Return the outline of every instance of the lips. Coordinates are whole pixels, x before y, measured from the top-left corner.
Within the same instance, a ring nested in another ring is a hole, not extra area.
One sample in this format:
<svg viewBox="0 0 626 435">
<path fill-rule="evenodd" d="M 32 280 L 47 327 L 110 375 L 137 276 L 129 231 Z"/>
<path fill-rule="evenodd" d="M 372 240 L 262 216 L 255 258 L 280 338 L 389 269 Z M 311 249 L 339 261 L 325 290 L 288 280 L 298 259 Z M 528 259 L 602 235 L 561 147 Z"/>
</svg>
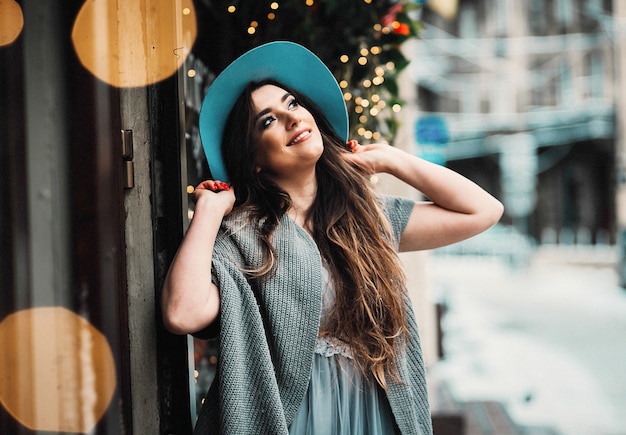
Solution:
<svg viewBox="0 0 626 435">
<path fill-rule="evenodd" d="M 298 132 L 287 145 L 288 146 L 294 145 L 301 142 L 305 140 L 310 136 L 311 132 L 309 129 L 305 129 Z"/>
</svg>

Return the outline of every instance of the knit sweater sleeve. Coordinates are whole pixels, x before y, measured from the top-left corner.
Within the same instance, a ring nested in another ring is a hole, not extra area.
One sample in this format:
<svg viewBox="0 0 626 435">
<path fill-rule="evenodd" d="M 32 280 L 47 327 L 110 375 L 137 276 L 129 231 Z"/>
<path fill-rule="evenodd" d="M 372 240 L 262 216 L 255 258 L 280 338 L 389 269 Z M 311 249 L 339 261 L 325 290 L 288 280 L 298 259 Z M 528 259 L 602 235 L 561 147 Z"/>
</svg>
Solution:
<svg viewBox="0 0 626 435">
<path fill-rule="evenodd" d="M 402 233 L 406 227 L 410 216 L 413 210 L 415 203 L 414 201 L 406 198 L 395 196 L 379 196 L 379 200 L 381 203 L 384 212 L 390 223 L 393 234 L 396 250 L 399 244 Z"/>
</svg>

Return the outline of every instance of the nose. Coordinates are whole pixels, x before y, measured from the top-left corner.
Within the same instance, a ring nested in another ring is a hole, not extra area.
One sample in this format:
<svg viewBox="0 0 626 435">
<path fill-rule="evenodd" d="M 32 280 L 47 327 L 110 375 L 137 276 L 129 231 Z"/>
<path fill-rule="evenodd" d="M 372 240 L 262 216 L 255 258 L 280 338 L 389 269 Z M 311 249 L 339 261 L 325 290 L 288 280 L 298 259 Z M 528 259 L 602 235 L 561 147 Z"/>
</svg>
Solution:
<svg viewBox="0 0 626 435">
<path fill-rule="evenodd" d="M 297 112 L 286 112 L 286 125 L 288 129 L 290 129 L 298 125 L 301 121 L 302 120 L 300 114 Z"/>
</svg>

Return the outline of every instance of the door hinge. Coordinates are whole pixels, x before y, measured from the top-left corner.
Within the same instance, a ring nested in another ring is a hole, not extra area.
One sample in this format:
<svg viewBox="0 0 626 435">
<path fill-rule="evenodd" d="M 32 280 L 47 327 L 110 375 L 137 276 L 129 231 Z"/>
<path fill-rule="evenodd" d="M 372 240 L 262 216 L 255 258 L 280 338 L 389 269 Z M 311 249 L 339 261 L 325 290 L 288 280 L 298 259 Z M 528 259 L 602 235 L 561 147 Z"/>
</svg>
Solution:
<svg viewBox="0 0 626 435">
<path fill-rule="evenodd" d="M 124 188 L 129 189 L 134 187 L 134 174 L 133 151 L 133 137 L 132 130 L 122 130 L 122 156 L 124 168 Z"/>
</svg>

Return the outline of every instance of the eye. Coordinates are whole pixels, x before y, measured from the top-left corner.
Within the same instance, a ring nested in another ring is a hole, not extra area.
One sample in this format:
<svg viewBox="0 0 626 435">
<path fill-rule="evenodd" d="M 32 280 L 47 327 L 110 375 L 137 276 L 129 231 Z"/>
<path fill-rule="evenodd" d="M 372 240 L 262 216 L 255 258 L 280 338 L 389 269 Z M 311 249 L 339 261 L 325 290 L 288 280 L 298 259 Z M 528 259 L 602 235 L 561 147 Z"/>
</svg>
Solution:
<svg viewBox="0 0 626 435">
<path fill-rule="evenodd" d="M 273 116 L 269 116 L 262 118 L 259 125 L 261 129 L 265 129 L 269 127 L 274 120 L 275 122 L 276 118 Z"/>
<path fill-rule="evenodd" d="M 288 105 L 289 109 L 293 109 L 299 107 L 299 104 L 297 100 L 292 96 L 288 102 Z"/>
</svg>

